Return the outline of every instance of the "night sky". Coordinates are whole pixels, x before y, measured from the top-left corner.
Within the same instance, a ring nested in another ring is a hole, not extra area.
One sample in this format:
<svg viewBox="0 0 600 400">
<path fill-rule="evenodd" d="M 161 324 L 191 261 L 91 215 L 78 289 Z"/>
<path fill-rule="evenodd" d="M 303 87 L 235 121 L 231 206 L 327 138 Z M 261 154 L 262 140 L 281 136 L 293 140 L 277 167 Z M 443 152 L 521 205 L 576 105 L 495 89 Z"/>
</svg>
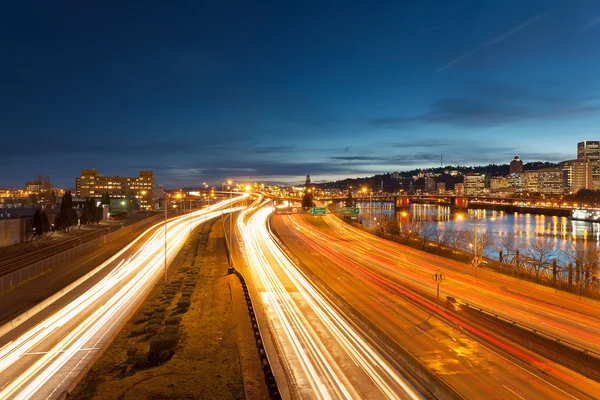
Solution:
<svg viewBox="0 0 600 400">
<path fill-rule="evenodd" d="M 204 181 L 219 184 L 224 178 L 298 184 L 308 173 L 317 181 L 439 165 L 441 153 L 445 164 L 472 165 L 509 162 L 516 152 L 526 161 L 559 161 L 576 157 L 576 141 L 600 139 L 600 1 L 430 1 L 420 0 L 411 2 L 279 1 L 258 3 L 221 1 L 159 2 L 3 2 L 0 19 L 0 187 L 20 187 L 38 175 L 49 175 L 55 186 L 72 188 L 81 168 L 95 168 L 105 175 L 136 175 L 140 169 L 154 169 L 157 182 L 171 187 L 197 186 Z"/>
</svg>

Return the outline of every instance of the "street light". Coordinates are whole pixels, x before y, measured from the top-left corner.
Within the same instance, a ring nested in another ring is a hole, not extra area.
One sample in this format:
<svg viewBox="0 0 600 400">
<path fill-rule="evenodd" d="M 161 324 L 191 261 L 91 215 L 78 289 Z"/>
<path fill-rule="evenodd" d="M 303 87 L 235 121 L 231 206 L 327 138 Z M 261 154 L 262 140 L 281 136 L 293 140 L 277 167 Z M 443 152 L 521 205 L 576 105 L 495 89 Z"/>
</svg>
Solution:
<svg viewBox="0 0 600 400">
<path fill-rule="evenodd" d="M 474 242 L 473 244 L 469 244 L 469 247 L 473 247 L 474 258 L 473 258 L 472 262 L 474 269 L 474 277 L 476 280 L 477 276 L 477 267 L 481 261 L 478 258 L 477 250 L 478 230 L 478 226 L 480 218 L 479 217 L 476 212 L 475 217 L 471 217 L 469 218 L 475 221 Z M 463 214 L 458 214 L 457 217 L 458 220 L 462 220 L 465 218 Z"/>
<path fill-rule="evenodd" d="M 232 252 L 233 248 L 232 239 L 232 195 L 233 189 L 231 186 L 233 181 L 229 180 L 228 179 L 228 183 L 230 186 L 230 217 L 229 215 L 230 221 L 229 244 L 230 260 L 230 268 L 231 268 L 233 264 L 232 259 L 233 254 Z"/>
<path fill-rule="evenodd" d="M 164 244 L 164 278 L 166 284 L 168 280 L 167 273 L 167 221 L 168 199 L 168 194 L 165 189 L 164 194 L 164 206 L 165 212 L 164 233 L 164 239 L 165 237 Z"/>
</svg>

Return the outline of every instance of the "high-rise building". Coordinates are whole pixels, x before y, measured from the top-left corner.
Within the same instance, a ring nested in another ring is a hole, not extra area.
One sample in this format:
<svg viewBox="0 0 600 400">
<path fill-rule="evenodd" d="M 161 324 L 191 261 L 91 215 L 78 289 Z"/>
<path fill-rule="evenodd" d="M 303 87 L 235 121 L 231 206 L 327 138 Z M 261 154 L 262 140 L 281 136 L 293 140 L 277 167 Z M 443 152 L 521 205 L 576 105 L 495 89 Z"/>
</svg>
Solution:
<svg viewBox="0 0 600 400">
<path fill-rule="evenodd" d="M 544 168 L 538 170 L 538 191 L 543 194 L 550 195 L 560 195 L 564 194 L 565 190 L 564 179 L 564 174 L 562 169 L 558 168 Z"/>
<path fill-rule="evenodd" d="M 153 171 L 140 171 L 139 177 L 102 176 L 94 169 L 84 169 L 76 180 L 76 195 L 81 198 L 94 197 L 99 198 L 107 191 L 111 197 L 123 198 L 132 195 L 141 200 L 140 204 L 143 209 L 147 209 L 151 208 L 151 195 L 154 184 L 154 180 Z"/>
<path fill-rule="evenodd" d="M 582 159 L 573 160 L 563 161 L 561 165 L 563 171 L 565 190 L 573 195 L 582 189 L 590 189 L 593 187 L 592 174 L 592 162 Z"/>
<path fill-rule="evenodd" d="M 493 177 L 490 181 L 490 189 L 491 193 L 499 193 L 506 192 L 509 187 L 509 178 L 507 177 Z"/>
<path fill-rule="evenodd" d="M 470 173 L 465 175 L 464 180 L 464 194 L 467 196 L 473 196 L 485 194 L 486 190 L 486 176 L 487 175 L 483 174 Z"/>
<path fill-rule="evenodd" d="M 523 192 L 525 187 L 525 182 L 524 173 L 513 173 L 508 176 L 508 186 L 516 192 L 519 193 Z"/>
<path fill-rule="evenodd" d="M 444 182 L 437 182 L 436 185 L 437 192 L 440 193 L 440 194 L 445 192 L 446 190 L 446 183 Z"/>
<path fill-rule="evenodd" d="M 539 189 L 538 191 L 539 174 L 538 170 L 529 170 L 524 172 L 524 190 L 529 193 L 538 193 Z"/>
<path fill-rule="evenodd" d="M 511 162 L 510 161 L 509 172 L 510 174 L 519 173 L 523 173 L 524 170 L 522 161 L 517 154 L 515 156 Z"/>
<path fill-rule="evenodd" d="M 425 184 L 424 191 L 427 193 L 432 193 L 432 194 L 436 192 L 436 183 L 435 179 L 428 177 L 427 176 L 424 180 L 424 186 Z"/>
<path fill-rule="evenodd" d="M 600 141 L 585 141 L 577 143 L 577 159 L 579 160 L 596 161 L 600 161 Z"/>
</svg>

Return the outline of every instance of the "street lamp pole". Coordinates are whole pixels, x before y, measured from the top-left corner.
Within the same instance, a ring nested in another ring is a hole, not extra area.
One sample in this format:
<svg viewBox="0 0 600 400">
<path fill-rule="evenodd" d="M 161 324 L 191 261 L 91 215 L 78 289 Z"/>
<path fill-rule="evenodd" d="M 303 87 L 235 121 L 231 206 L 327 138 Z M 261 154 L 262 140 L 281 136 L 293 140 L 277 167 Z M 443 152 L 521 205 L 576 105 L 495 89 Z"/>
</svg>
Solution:
<svg viewBox="0 0 600 400">
<path fill-rule="evenodd" d="M 192 228 L 191 230 L 192 212 L 192 200 L 190 196 L 189 201 L 189 229 L 190 235 L 192 230 Z"/>
<path fill-rule="evenodd" d="M 228 183 L 230 186 L 230 217 L 229 215 L 230 221 L 229 241 L 230 259 L 230 268 L 232 265 L 233 248 L 232 237 L 232 195 L 233 189 L 231 180 L 229 180 Z"/>
<path fill-rule="evenodd" d="M 164 278 L 166 284 L 168 280 L 167 271 L 167 221 L 168 199 L 168 194 L 165 189 L 164 195 L 164 199 L 165 205 L 164 203 L 165 212 L 164 233 Z"/>
</svg>

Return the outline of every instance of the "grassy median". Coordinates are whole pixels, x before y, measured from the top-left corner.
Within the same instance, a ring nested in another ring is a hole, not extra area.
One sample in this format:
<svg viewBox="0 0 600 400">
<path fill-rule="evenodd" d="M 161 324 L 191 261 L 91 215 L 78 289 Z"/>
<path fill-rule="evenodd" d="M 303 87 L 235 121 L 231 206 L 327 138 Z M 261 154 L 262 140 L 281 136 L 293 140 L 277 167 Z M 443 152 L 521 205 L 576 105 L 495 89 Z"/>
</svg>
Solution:
<svg viewBox="0 0 600 400">
<path fill-rule="evenodd" d="M 84 399 L 182 399 L 207 398 L 240 399 L 250 395 L 254 398 L 265 398 L 266 386 L 259 380 L 251 380 L 243 370 L 256 369 L 255 375 L 259 377 L 261 372 L 256 350 L 237 342 L 246 337 L 252 340 L 251 322 L 242 323 L 244 315 L 236 315 L 237 309 L 246 312 L 242 289 L 235 276 L 227 275 L 227 262 L 223 246 L 223 231 L 220 221 L 197 228 L 187 245 L 179 253 L 172 268 L 177 270 L 168 284 L 158 283 L 142 305 L 72 393 L 71 398 Z M 242 302 L 238 308 L 235 302 Z"/>
</svg>

